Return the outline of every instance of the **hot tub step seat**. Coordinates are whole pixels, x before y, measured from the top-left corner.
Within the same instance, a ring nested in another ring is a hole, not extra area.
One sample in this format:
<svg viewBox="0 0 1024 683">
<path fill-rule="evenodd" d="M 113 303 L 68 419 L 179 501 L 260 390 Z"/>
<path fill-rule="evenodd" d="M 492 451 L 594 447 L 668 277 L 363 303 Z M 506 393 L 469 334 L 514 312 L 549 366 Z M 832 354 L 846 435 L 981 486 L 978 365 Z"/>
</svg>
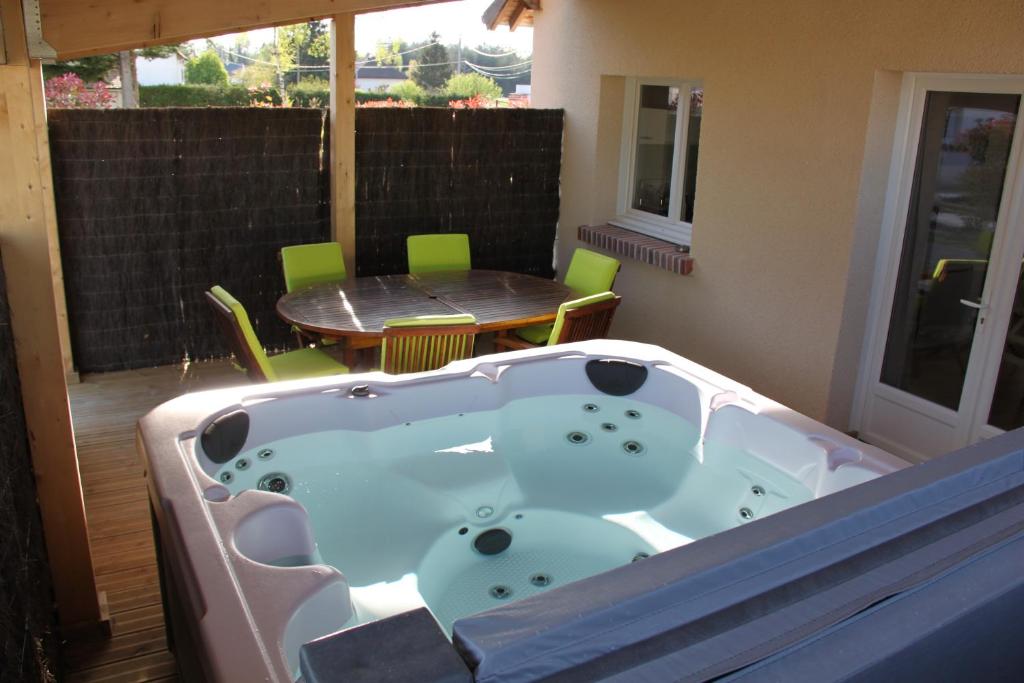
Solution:
<svg viewBox="0 0 1024 683">
<path fill-rule="evenodd" d="M 473 677 L 466 664 L 456 652 L 435 619 L 426 608 L 419 608 L 306 643 L 300 650 L 300 668 L 304 683 L 325 683 L 339 681 L 351 683 L 472 683 Z"/>
</svg>

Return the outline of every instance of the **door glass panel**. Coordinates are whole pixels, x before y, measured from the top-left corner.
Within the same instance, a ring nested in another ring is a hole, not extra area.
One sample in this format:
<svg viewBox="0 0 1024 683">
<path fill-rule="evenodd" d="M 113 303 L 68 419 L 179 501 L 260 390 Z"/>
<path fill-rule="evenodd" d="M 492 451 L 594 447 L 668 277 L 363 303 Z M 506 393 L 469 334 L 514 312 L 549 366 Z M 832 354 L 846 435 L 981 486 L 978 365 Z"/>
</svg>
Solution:
<svg viewBox="0 0 1024 683">
<path fill-rule="evenodd" d="M 1002 194 L 1013 129 L 1020 104 L 1018 95 L 971 93 L 929 92 L 926 99 L 902 254 L 880 381 L 953 410 L 959 407 L 978 311 L 960 301 L 979 303 L 983 291 Z"/>
<path fill-rule="evenodd" d="M 1019 277 L 1004 348 L 1001 360 L 988 423 L 1003 430 L 1012 430 L 1024 425 L 1024 290 L 1024 268 Z"/>
<path fill-rule="evenodd" d="M 679 105 L 680 91 L 677 87 L 654 85 L 642 85 L 640 89 L 637 127 L 632 208 L 661 216 L 668 216 L 675 144 L 677 112 Z"/>
</svg>

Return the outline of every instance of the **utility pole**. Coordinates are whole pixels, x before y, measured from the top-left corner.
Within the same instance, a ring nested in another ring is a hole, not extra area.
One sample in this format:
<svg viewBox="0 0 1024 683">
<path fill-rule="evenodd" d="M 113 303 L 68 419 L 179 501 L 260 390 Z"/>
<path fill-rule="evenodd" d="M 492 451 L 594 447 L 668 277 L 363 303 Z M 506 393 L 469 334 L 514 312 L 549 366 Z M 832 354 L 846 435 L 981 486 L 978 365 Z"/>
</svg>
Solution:
<svg viewBox="0 0 1024 683">
<path fill-rule="evenodd" d="M 458 61 L 456 74 L 457 73 L 461 74 L 463 70 L 462 66 L 463 64 L 463 41 L 461 32 L 459 36 L 458 49 Z"/>
<path fill-rule="evenodd" d="M 119 52 L 119 66 L 121 81 L 121 87 L 122 107 L 127 109 L 138 107 L 138 93 L 135 63 L 135 56 L 133 51 L 129 50 Z"/>
<path fill-rule="evenodd" d="M 273 30 L 274 48 L 273 52 L 278 85 L 279 96 L 283 99 L 285 94 L 284 79 L 284 75 L 282 71 L 278 38 L 278 28 L 276 25 Z"/>
</svg>

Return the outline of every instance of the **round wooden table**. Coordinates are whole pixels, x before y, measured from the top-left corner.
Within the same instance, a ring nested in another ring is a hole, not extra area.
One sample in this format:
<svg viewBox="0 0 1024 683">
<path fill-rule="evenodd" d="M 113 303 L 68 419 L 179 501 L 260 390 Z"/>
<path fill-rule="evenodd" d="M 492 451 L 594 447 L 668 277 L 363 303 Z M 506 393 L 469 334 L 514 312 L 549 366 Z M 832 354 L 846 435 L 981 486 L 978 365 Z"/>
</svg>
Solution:
<svg viewBox="0 0 1024 683">
<path fill-rule="evenodd" d="M 392 318 L 422 315 L 444 315 L 466 313 L 475 316 L 482 331 L 499 331 L 554 321 L 559 305 L 575 296 L 571 289 L 556 281 L 517 273 L 486 270 L 469 270 L 413 275 L 408 274 L 354 278 L 336 283 L 316 285 L 289 293 L 279 299 L 276 310 L 283 320 L 306 332 L 338 340 L 343 346 L 346 364 L 355 365 L 355 350 L 379 345 L 385 321 Z"/>
</svg>

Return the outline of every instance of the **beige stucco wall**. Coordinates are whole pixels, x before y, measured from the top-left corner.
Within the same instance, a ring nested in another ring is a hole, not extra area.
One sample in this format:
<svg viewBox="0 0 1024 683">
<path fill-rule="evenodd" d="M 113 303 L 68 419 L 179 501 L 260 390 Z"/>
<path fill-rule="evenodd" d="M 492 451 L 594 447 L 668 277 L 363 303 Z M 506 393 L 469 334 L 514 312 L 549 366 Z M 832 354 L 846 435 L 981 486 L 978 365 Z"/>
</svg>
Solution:
<svg viewBox="0 0 1024 683">
<path fill-rule="evenodd" d="M 857 1 L 745 0 L 546 0 L 535 18 L 533 106 L 565 108 L 566 122 L 559 257 L 564 264 L 577 245 L 576 229 L 580 224 L 605 222 L 614 212 L 624 76 L 701 78 L 705 91 L 693 243 L 696 270 L 685 277 L 626 260 L 615 288 L 624 298 L 612 335 L 657 343 L 722 372 L 786 404 L 839 427 L 847 425 L 865 325 L 902 72 L 1024 73 L 1024 2 L 864 0 Z"/>
</svg>

